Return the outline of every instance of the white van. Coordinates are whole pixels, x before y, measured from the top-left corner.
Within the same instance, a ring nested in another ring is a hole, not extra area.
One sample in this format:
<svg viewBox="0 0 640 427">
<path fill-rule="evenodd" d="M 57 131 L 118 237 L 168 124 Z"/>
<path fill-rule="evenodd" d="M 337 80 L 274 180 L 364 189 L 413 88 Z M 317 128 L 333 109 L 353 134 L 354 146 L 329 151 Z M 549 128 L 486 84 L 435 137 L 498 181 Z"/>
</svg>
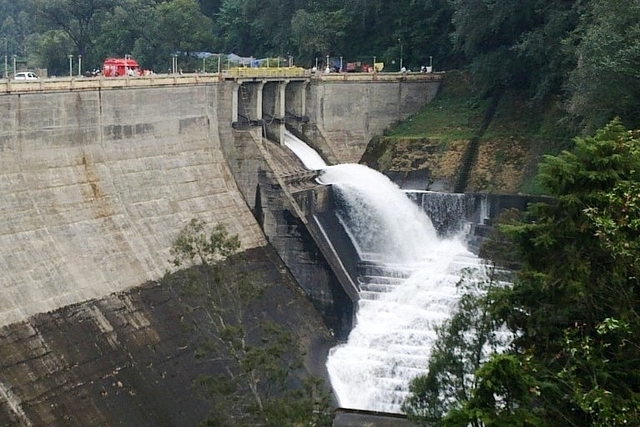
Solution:
<svg viewBox="0 0 640 427">
<path fill-rule="evenodd" d="M 20 72 L 15 74 L 14 79 L 17 80 L 38 80 L 39 78 L 35 73 L 31 72 Z"/>
</svg>

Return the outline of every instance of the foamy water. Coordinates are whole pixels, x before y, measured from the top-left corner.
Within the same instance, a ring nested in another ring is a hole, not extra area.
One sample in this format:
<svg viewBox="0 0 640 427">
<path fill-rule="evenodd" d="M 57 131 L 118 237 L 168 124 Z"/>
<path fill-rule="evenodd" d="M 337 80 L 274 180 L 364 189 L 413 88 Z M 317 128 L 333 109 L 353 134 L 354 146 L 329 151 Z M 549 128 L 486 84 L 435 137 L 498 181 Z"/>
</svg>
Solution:
<svg viewBox="0 0 640 427">
<path fill-rule="evenodd" d="M 400 412 L 400 406 L 407 395 L 410 381 L 417 376 L 426 374 L 430 352 L 436 338 L 435 328 L 450 316 L 458 298 L 456 284 L 459 280 L 463 268 L 477 266 L 477 260 L 460 242 L 444 241 L 431 246 L 422 263 L 412 263 L 413 273 L 407 278 L 402 279 L 389 290 L 374 294 L 373 299 L 361 295 L 354 329 L 350 333 L 347 342 L 332 349 L 327 362 L 331 383 L 341 407 L 388 412 Z"/>
<path fill-rule="evenodd" d="M 429 218 L 392 182 L 382 174 L 363 165 L 351 164 L 327 166 L 318 154 L 300 140 L 291 143 L 292 149 L 309 169 L 321 170 L 319 182 L 333 186 L 340 200 L 338 214 L 361 258 L 366 266 L 359 280 L 361 289 L 355 325 L 346 342 L 332 349 L 326 362 L 332 387 L 340 406 L 347 408 L 399 413 L 411 379 L 427 373 L 429 354 L 436 338 L 435 328 L 451 315 L 458 300 L 457 284 L 464 268 L 480 266 L 478 258 L 470 252 L 459 238 L 439 239 Z"/>
<path fill-rule="evenodd" d="M 362 258 L 387 263 L 408 263 L 421 261 L 427 251 L 427 247 L 436 243 L 436 232 L 429 219 L 415 203 L 411 202 L 400 189 L 385 176 L 374 170 L 359 164 L 343 164 L 326 167 L 320 174 L 319 181 L 324 184 L 331 184 L 341 200 L 344 210 L 340 213 L 342 221 L 352 235 L 352 239 Z"/>
</svg>

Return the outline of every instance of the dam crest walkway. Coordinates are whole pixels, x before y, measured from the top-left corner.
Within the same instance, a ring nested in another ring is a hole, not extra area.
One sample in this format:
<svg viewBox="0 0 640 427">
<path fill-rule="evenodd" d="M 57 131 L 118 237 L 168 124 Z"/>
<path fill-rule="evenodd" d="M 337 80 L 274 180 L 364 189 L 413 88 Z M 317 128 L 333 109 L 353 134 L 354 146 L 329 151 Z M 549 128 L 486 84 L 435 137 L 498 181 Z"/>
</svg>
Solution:
<svg viewBox="0 0 640 427">
<path fill-rule="evenodd" d="M 0 79 L 0 94 L 7 93 L 25 93 L 57 91 L 111 89 L 132 87 L 153 87 L 208 84 L 215 84 L 227 81 L 233 81 L 240 83 L 251 81 L 293 81 L 342 82 L 347 81 L 356 83 L 371 82 L 412 81 L 438 81 L 442 79 L 443 73 L 326 73 L 312 72 L 308 70 L 293 71 L 289 68 L 273 69 L 269 72 L 263 73 L 252 71 L 256 69 L 246 68 L 227 71 L 219 73 L 156 74 L 151 74 L 147 76 L 123 77 L 86 77 L 82 76 L 66 77 L 51 77 L 41 78 L 35 81 L 18 81 L 10 79 Z"/>
</svg>

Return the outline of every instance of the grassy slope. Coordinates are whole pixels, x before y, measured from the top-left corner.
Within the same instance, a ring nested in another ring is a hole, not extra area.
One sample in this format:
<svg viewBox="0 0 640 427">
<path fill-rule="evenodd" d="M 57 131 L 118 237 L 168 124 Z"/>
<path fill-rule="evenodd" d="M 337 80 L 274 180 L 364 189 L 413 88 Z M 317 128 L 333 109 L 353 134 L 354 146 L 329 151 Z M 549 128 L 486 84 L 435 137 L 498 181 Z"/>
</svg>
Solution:
<svg viewBox="0 0 640 427">
<path fill-rule="evenodd" d="M 532 108 L 518 93 L 507 93 L 501 97 L 491 121 L 482 135 L 482 124 L 492 100 L 476 95 L 467 74 L 460 72 L 450 72 L 446 75 L 438 96 L 419 113 L 372 141 L 363 157 L 363 162 L 383 172 L 408 172 L 414 170 L 428 170 L 431 181 L 438 181 L 452 187 L 461 170 L 470 141 L 478 137 L 477 151 L 471 166 L 466 191 L 476 191 L 496 193 L 540 193 L 535 180 L 537 164 L 543 154 L 554 153 L 570 145 L 572 129 L 564 129 L 561 111 L 550 101 L 545 107 Z"/>
</svg>

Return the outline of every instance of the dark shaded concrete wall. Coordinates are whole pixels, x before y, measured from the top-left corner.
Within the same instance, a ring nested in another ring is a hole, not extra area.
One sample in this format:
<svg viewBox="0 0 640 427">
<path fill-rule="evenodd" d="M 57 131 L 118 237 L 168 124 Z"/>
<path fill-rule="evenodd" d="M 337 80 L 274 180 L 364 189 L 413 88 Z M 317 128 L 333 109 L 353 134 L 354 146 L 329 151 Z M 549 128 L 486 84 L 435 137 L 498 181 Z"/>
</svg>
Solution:
<svg viewBox="0 0 640 427">
<path fill-rule="evenodd" d="M 460 233 L 465 232 L 468 246 L 475 254 L 479 253 L 482 245 L 493 229 L 495 222 L 504 211 L 513 209 L 522 212 L 526 210 L 530 204 L 542 202 L 553 203 L 551 198 L 542 196 L 486 194 L 480 193 L 455 193 L 418 191 L 406 190 L 408 196 L 418 204 L 427 213 L 440 236 L 449 236 Z"/>
<path fill-rule="evenodd" d="M 327 261 L 316 245 L 305 224 L 307 211 L 297 212 L 292 203 L 297 203 L 293 198 L 289 199 L 287 195 L 309 192 L 315 194 L 312 189 L 317 186 L 309 178 L 308 173 L 299 161 L 292 153 L 276 143 L 262 139 L 259 129 L 243 131 L 233 131 L 233 144 L 222 144 L 235 178 L 251 210 L 257 219 L 268 240 L 269 244 L 273 246 L 307 295 L 325 319 L 326 323 L 338 337 L 345 337 L 351 329 L 351 321 L 353 310 L 350 299 L 345 293 Z M 302 189 L 288 183 L 286 176 L 307 176 Z M 319 188 L 317 194 L 322 195 L 323 190 Z"/>
<path fill-rule="evenodd" d="M 199 395 L 192 382 L 200 375 L 213 375 L 224 372 L 224 368 L 211 359 L 196 360 L 195 352 L 205 339 L 194 325 L 206 323 L 206 313 L 199 308 L 201 301 L 192 301 L 179 290 L 153 281 L 122 293 L 65 307 L 50 313 L 36 315 L 26 321 L 0 327 L 0 426 L 66 426 L 185 427 L 198 425 L 209 411 L 210 403 Z M 245 251 L 244 273 L 257 274 L 270 285 L 261 301 L 253 310 L 262 320 L 272 320 L 293 334 L 300 342 L 305 353 L 305 372 L 326 379 L 324 364 L 332 339 L 321 318 L 306 296 L 301 293 L 272 249 L 259 248 Z"/>
</svg>

